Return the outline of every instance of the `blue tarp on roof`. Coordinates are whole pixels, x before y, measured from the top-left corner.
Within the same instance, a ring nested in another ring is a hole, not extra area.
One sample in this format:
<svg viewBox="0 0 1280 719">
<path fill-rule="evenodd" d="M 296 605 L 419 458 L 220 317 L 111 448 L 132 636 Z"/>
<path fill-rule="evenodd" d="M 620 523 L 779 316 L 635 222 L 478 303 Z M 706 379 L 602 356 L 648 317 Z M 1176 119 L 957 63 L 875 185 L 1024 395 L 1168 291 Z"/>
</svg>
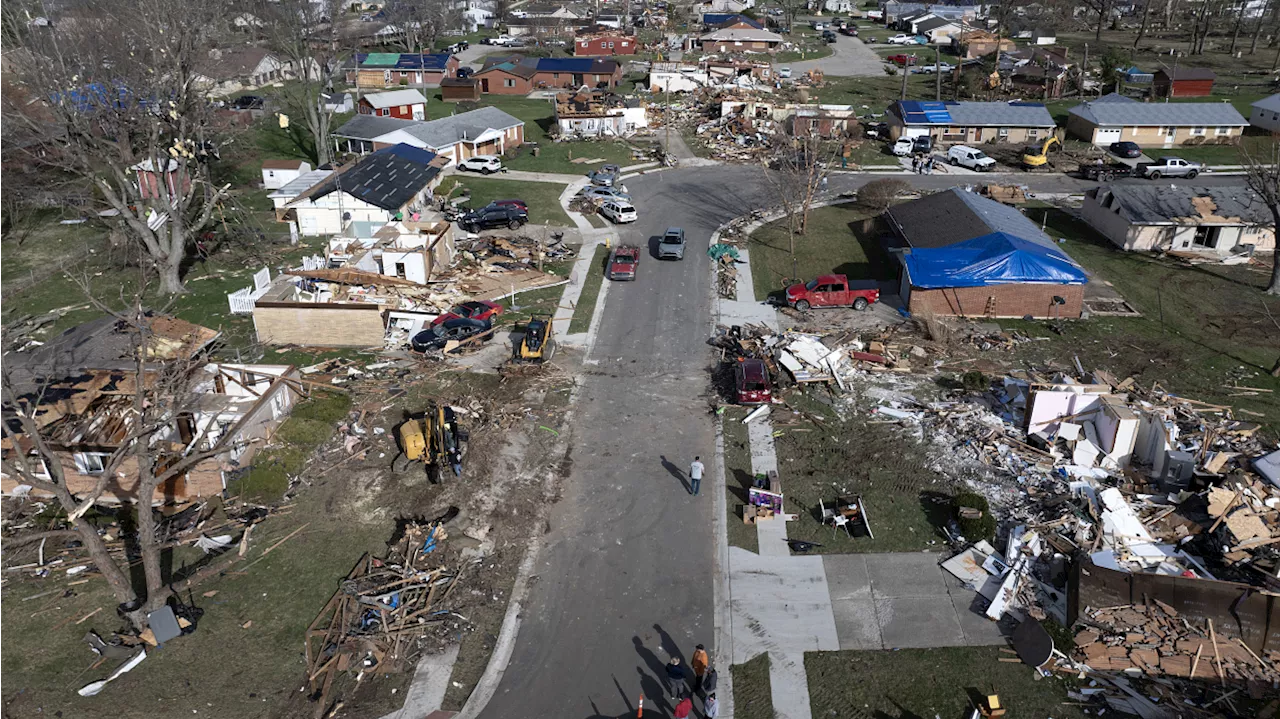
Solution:
<svg viewBox="0 0 1280 719">
<path fill-rule="evenodd" d="M 734 13 L 704 13 L 702 16 L 702 21 L 705 25 L 712 26 L 720 26 L 728 24 L 745 23 L 757 29 L 763 29 L 763 25 L 757 21 L 745 15 Z"/>
<path fill-rule="evenodd" d="M 536 65 L 538 72 L 557 72 L 586 73 L 591 71 L 596 60 L 592 58 L 539 58 Z"/>
<path fill-rule="evenodd" d="M 899 105 L 903 113 L 903 120 L 908 124 L 941 124 L 950 123 L 952 119 L 946 104 L 942 102 L 932 101 L 900 101 Z"/>
<path fill-rule="evenodd" d="M 370 59 L 370 53 L 356 53 L 357 65 L 364 67 L 388 67 L 400 70 L 414 70 L 425 69 L 444 70 L 451 55 L 447 53 L 422 54 L 408 53 L 399 53 L 394 65 L 387 65 L 380 61 L 396 53 L 373 53 L 372 62 L 365 62 Z"/>
<path fill-rule="evenodd" d="M 1085 284 L 1088 276 L 1077 264 L 1057 248 L 1051 248 L 1002 232 L 996 232 L 940 248 L 916 248 L 903 256 L 912 287 L 926 289 L 985 286 L 1018 283 Z"/>
</svg>

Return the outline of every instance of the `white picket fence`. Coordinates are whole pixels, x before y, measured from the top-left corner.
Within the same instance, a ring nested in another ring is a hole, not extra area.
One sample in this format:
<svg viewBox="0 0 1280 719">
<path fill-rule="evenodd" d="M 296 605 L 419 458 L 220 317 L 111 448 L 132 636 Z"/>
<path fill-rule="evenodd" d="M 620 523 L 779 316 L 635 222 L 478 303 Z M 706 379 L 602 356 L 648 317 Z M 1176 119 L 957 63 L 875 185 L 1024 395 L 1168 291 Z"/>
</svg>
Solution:
<svg viewBox="0 0 1280 719">
<path fill-rule="evenodd" d="M 231 314 L 252 314 L 256 301 L 267 292 L 271 284 L 271 278 L 269 268 L 264 267 L 253 275 L 253 288 L 246 287 L 229 294 L 228 299 Z"/>
</svg>

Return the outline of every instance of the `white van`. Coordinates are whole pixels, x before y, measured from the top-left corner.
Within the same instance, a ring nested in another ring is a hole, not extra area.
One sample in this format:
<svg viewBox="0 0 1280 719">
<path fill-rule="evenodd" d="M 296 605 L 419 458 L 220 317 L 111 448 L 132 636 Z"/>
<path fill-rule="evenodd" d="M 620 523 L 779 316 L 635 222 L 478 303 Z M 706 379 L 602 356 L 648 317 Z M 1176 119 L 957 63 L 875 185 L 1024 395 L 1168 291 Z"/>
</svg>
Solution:
<svg viewBox="0 0 1280 719">
<path fill-rule="evenodd" d="M 978 171 L 990 171 L 996 164 L 995 160 L 987 156 L 982 151 L 966 146 L 959 145 L 951 147 L 948 151 L 948 161 L 953 165 L 957 165 Z"/>
</svg>

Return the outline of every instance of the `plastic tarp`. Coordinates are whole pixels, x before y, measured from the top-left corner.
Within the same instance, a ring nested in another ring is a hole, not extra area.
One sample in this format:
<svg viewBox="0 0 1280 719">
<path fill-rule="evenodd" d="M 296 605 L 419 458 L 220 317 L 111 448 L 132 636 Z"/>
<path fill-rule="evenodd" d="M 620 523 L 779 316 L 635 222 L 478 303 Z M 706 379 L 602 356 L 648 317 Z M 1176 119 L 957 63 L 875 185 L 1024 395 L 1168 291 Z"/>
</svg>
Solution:
<svg viewBox="0 0 1280 719">
<path fill-rule="evenodd" d="M 996 232 L 940 248 L 915 248 L 903 258 L 910 276 L 911 287 L 934 289 L 960 287 L 978 287 L 1001 284 L 1024 283 L 1085 284 L 1088 276 L 1076 263 L 1058 249 L 1045 247 L 1037 243 L 1002 232 Z"/>
<path fill-rule="evenodd" d="M 720 260 L 722 256 L 726 256 L 735 261 L 739 260 L 739 255 L 736 247 L 722 243 L 717 243 L 709 247 L 708 254 L 713 260 Z"/>
</svg>

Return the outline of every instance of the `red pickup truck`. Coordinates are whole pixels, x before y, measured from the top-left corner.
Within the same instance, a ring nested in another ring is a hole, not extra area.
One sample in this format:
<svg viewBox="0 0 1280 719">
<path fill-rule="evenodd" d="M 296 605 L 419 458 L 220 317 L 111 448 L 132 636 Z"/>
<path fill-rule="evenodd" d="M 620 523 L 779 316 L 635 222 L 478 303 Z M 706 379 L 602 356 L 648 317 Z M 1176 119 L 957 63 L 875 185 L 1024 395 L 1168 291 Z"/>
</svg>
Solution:
<svg viewBox="0 0 1280 719">
<path fill-rule="evenodd" d="M 616 247 L 613 251 L 609 260 L 608 273 L 609 279 L 617 281 L 630 280 L 636 280 L 636 272 L 640 257 L 640 250 L 637 246 L 624 244 Z"/>
<path fill-rule="evenodd" d="M 917 56 L 913 54 L 912 55 L 904 54 L 895 54 L 885 58 L 887 62 L 903 67 L 915 65 L 917 62 Z"/>
<path fill-rule="evenodd" d="M 878 301 L 879 291 L 876 281 L 870 280 L 850 282 L 844 274 L 832 274 L 820 276 L 806 283 L 792 285 L 786 289 L 785 297 L 788 305 L 804 312 L 812 307 L 851 307 L 858 310 L 865 310 L 869 305 Z"/>
</svg>

